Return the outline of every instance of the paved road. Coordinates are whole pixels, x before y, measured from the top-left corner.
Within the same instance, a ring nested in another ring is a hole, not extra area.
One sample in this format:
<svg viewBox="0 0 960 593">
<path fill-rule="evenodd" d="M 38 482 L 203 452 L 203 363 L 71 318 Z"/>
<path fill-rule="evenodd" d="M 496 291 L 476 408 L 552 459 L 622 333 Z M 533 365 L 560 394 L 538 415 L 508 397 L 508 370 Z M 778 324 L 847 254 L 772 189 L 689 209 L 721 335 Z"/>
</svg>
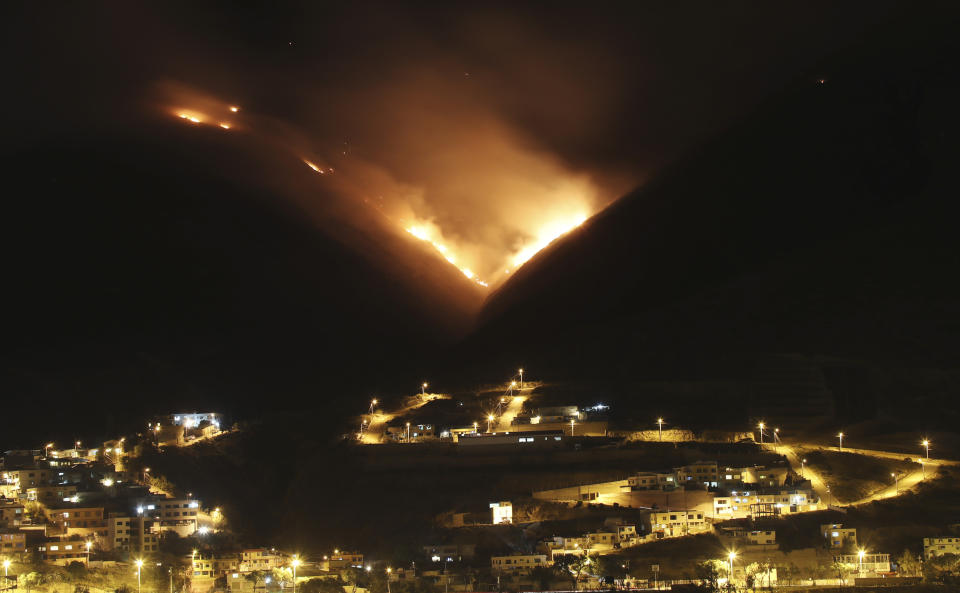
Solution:
<svg viewBox="0 0 960 593">
<path fill-rule="evenodd" d="M 433 393 L 428 393 L 422 396 L 418 394 L 408 399 L 406 405 L 394 411 L 375 410 L 374 414 L 365 414 L 362 418 L 368 422 L 360 442 L 366 444 L 379 444 L 383 442 L 387 424 L 397 417 L 402 416 L 437 399 L 449 399 L 449 395 Z"/>
<path fill-rule="evenodd" d="M 509 431 L 513 421 L 522 410 L 524 402 L 527 400 L 528 396 L 518 394 L 513 396 L 507 405 L 499 419 L 497 427 L 497 431 Z"/>
<path fill-rule="evenodd" d="M 824 505 L 846 506 L 858 505 L 892 497 L 910 490 L 924 479 L 925 474 L 935 475 L 937 466 L 955 466 L 960 465 L 959 461 L 930 458 L 932 459 L 922 459 L 926 469 L 910 472 L 902 476 L 896 482 L 892 477 L 890 485 L 862 499 L 843 505 L 839 505 L 829 492 L 829 486 L 820 474 L 807 465 L 803 467 L 804 478 L 810 479 L 813 489 Z M 793 469 L 799 473 L 802 454 L 796 450 L 797 445 L 806 450 L 839 451 L 839 447 L 825 447 L 820 445 L 801 443 L 781 443 L 776 445 L 766 443 L 765 447 L 785 456 Z M 843 447 L 843 452 L 899 461 L 909 458 L 920 462 L 920 457 L 911 457 L 905 453 Z"/>
</svg>

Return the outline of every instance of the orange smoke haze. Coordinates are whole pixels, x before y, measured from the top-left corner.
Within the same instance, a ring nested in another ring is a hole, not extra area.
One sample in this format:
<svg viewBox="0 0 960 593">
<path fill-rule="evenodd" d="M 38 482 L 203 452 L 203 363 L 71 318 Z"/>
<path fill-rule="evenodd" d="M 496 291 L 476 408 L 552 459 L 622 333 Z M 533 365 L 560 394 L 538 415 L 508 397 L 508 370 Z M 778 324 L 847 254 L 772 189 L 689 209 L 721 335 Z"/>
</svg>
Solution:
<svg viewBox="0 0 960 593">
<path fill-rule="evenodd" d="M 402 230 L 430 245 L 444 259 L 480 286 L 496 285 L 553 240 L 576 227 L 617 195 L 611 191 L 603 192 L 590 173 L 570 170 L 559 158 L 536 146 L 534 141 L 510 126 L 475 98 L 458 91 L 458 85 L 424 74 L 416 78 L 402 77 L 392 83 L 340 92 L 332 104 L 355 106 L 350 110 L 333 110 L 337 124 L 366 139 L 384 130 L 376 142 L 354 145 L 347 139 L 338 141 L 286 121 L 239 109 L 238 104 L 173 82 L 159 85 L 162 109 L 194 125 L 217 125 L 226 130 L 240 129 L 286 152 L 319 174 L 332 178 L 332 189 L 371 206 Z M 362 109 L 376 102 L 378 109 Z M 378 97 L 390 97 L 380 104 Z"/>
</svg>

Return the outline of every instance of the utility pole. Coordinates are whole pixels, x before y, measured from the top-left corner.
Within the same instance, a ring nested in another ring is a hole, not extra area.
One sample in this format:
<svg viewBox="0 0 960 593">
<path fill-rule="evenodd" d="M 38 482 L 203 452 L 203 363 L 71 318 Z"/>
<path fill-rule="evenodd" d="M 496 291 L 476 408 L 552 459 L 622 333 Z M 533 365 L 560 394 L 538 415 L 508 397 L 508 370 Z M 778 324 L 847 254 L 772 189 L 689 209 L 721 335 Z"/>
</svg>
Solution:
<svg viewBox="0 0 960 593">
<path fill-rule="evenodd" d="M 173 593 L 173 582 L 172 567 L 168 567 L 169 579 L 169 593 Z"/>
</svg>

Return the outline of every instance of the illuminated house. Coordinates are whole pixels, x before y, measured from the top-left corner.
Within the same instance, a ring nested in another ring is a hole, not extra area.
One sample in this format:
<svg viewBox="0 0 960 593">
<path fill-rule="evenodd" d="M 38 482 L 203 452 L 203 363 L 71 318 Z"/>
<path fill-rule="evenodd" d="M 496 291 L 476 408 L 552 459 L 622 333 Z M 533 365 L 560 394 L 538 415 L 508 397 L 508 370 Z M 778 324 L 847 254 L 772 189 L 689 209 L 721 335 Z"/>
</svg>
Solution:
<svg viewBox="0 0 960 593">
<path fill-rule="evenodd" d="M 819 510 L 819 500 L 809 488 L 782 488 L 773 490 L 754 490 L 732 491 L 729 496 L 717 496 L 714 500 L 714 518 L 726 518 L 769 517 L 795 513 Z"/>
<path fill-rule="evenodd" d="M 134 553 L 155 552 L 159 550 L 159 537 L 153 530 L 153 521 L 141 515 L 135 517 L 111 512 L 105 521 L 107 528 L 107 536 L 104 541 L 103 550 L 127 553 Z"/>
<path fill-rule="evenodd" d="M 857 543 L 857 534 L 855 528 L 843 528 L 843 524 L 825 524 L 820 526 L 821 533 L 827 543 L 827 547 L 836 549 L 841 548 L 848 544 L 855 547 Z"/>
<path fill-rule="evenodd" d="M 240 560 L 238 572 L 269 571 L 284 565 L 284 558 L 274 550 L 263 548 L 249 548 L 241 550 Z"/>
<path fill-rule="evenodd" d="M 215 413 L 195 413 L 185 413 L 173 414 L 168 417 L 168 422 L 174 425 L 186 428 L 195 428 L 199 427 L 201 423 L 206 422 L 219 429 L 222 416 Z"/>
<path fill-rule="evenodd" d="M 865 577 L 873 577 L 890 575 L 892 574 L 889 554 L 869 553 L 865 553 L 862 557 L 858 554 L 846 554 L 835 557 L 835 560 L 843 564 L 855 566 L 859 575 Z"/>
<path fill-rule="evenodd" d="M 924 558 L 928 559 L 947 554 L 960 555 L 960 537 L 939 537 L 935 538 L 923 538 L 924 554 Z"/>
<path fill-rule="evenodd" d="M 533 555 L 525 555 L 497 556 L 491 557 L 491 569 L 494 574 L 528 575 L 532 569 L 539 567 L 546 567 L 550 566 L 547 556 L 542 554 L 535 554 Z"/>
<path fill-rule="evenodd" d="M 707 523 L 703 512 L 691 510 L 668 510 L 664 511 L 652 511 L 649 516 L 650 532 L 654 534 L 659 538 L 681 536 L 709 531 L 713 528 Z"/>
<path fill-rule="evenodd" d="M 508 501 L 490 503 L 489 505 L 492 510 L 492 520 L 493 524 L 512 523 L 512 503 Z"/>
</svg>

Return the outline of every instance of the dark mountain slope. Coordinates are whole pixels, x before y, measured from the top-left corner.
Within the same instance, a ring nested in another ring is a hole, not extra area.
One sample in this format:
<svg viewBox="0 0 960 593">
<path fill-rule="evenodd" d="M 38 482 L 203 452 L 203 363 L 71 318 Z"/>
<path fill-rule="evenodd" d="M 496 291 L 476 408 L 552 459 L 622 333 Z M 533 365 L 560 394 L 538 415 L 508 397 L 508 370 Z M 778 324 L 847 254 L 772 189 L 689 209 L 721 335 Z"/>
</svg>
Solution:
<svg viewBox="0 0 960 593">
<path fill-rule="evenodd" d="M 214 408 L 244 416 L 274 409 L 335 408 L 342 401 L 394 383 L 419 384 L 425 359 L 466 331 L 480 300 L 477 288 L 401 231 L 390 228 L 377 213 L 333 195 L 306 166 L 288 155 L 271 154 L 236 136 L 162 122 L 139 122 L 135 133 L 60 141 L 56 150 L 36 148 L 7 157 L 3 179 L 18 190 L 7 195 L 5 217 L 5 296 L 8 305 L 0 363 L 6 417 L 30 417 L 45 408 L 57 411 L 43 422 L 29 422 L 31 442 L 22 442 L 16 430 L 4 432 L 2 446 L 38 446 L 44 434 L 93 438 L 118 430 L 130 418 L 182 408 Z M 71 417 L 82 410 L 85 420 L 80 427 Z"/>
<path fill-rule="evenodd" d="M 766 376 L 769 356 L 798 355 L 822 378 L 814 390 L 797 389 L 789 397 L 818 403 L 824 390 L 831 392 L 841 416 L 845 407 L 840 392 L 871 393 L 857 414 L 873 414 L 879 394 L 876 388 L 900 368 L 934 367 L 949 377 L 916 378 L 917 394 L 923 381 L 935 383 L 934 392 L 958 383 L 952 370 L 960 358 L 960 295 L 954 274 L 958 244 L 951 223 L 949 146 L 956 131 L 952 102 L 958 97 L 956 72 L 944 57 L 955 43 L 938 28 L 912 30 L 924 40 L 910 49 L 913 38 L 880 38 L 811 72 L 756 114 L 676 164 L 537 256 L 486 302 L 481 329 L 462 346 L 459 356 L 472 360 L 491 352 L 491 366 L 540 365 L 542 375 L 589 382 L 593 390 L 619 392 L 625 399 L 641 393 L 638 404 L 683 408 L 699 403 L 705 416 L 747 417 L 784 404 L 758 377 Z M 644 382 L 699 383 L 690 396 L 664 404 L 672 390 L 663 383 L 651 389 Z M 839 374 L 817 361 L 843 359 Z M 841 387 L 832 376 L 845 376 Z"/>
</svg>

